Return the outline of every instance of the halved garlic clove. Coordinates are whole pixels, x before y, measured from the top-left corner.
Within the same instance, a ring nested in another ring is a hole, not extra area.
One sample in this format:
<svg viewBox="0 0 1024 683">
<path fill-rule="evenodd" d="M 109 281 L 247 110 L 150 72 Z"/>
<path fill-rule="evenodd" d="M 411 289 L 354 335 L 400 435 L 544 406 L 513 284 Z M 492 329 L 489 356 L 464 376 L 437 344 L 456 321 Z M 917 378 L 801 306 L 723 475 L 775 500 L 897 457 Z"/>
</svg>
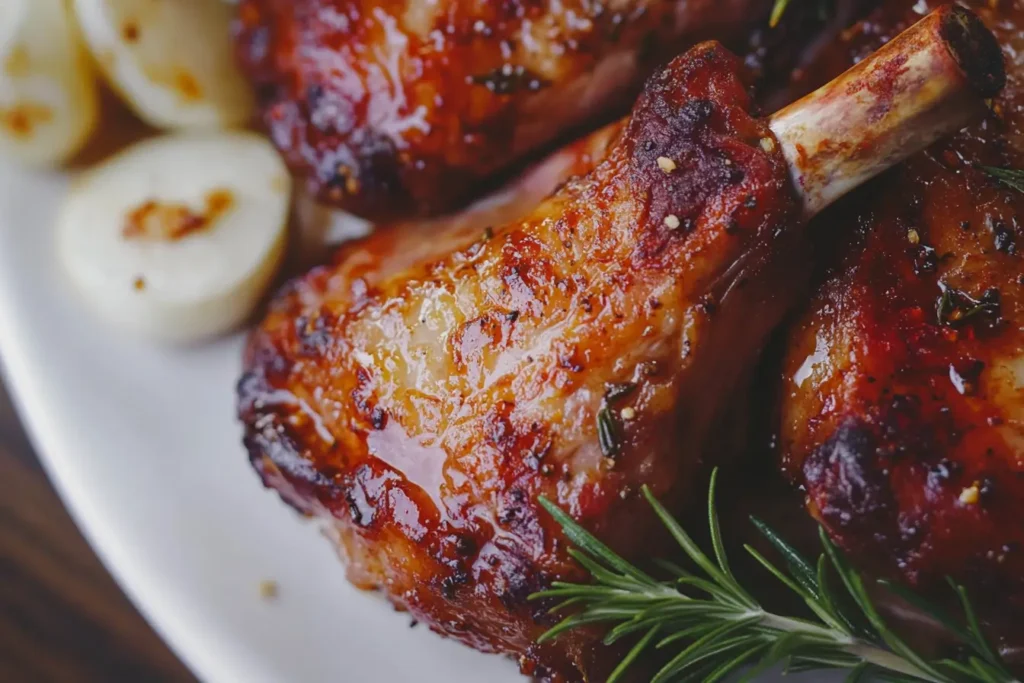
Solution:
<svg viewBox="0 0 1024 683">
<path fill-rule="evenodd" d="M 101 69 L 112 86 L 144 121 L 158 128 L 201 128 L 230 127 L 247 123 L 253 112 L 253 97 L 248 84 L 235 65 L 229 22 L 234 12 L 230 5 L 212 0 L 74 0 L 76 13 L 86 39 Z"/>
<path fill-rule="evenodd" d="M 99 111 L 98 89 L 92 63 L 81 41 L 64 0 L 0 0 L 0 155 L 10 156 L 24 163 L 39 166 L 58 164 L 77 152 L 96 128 Z"/>
<path fill-rule="evenodd" d="M 141 142 L 84 174 L 74 185 L 59 216 L 57 241 L 60 256 L 75 285 L 104 317 L 123 328 L 157 340 L 189 343 L 228 331 L 246 320 L 277 272 L 284 253 L 292 183 L 284 163 L 269 141 L 249 132 L 175 133 Z"/>
</svg>

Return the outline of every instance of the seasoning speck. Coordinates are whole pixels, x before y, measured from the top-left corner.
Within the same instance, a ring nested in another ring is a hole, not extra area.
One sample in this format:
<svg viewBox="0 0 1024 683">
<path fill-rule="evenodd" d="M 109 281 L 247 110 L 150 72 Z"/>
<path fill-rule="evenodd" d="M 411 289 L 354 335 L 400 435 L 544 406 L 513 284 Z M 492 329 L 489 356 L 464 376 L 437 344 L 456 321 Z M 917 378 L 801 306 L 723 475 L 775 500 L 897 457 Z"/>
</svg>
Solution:
<svg viewBox="0 0 1024 683">
<path fill-rule="evenodd" d="M 602 453 L 607 459 L 611 459 L 618 454 L 620 450 L 619 431 L 618 426 L 610 410 L 606 407 L 602 407 L 597 414 L 597 428 L 599 444 Z"/>
<path fill-rule="evenodd" d="M 140 34 L 138 24 L 133 21 L 127 21 L 122 26 L 122 35 L 125 41 L 129 43 L 134 43 L 138 42 Z"/>
<path fill-rule="evenodd" d="M 672 230 L 678 229 L 680 226 L 680 221 L 678 217 L 674 214 L 670 214 L 665 217 L 663 222 L 665 226 Z"/>
<path fill-rule="evenodd" d="M 977 504 L 980 498 L 980 493 L 978 483 L 976 482 L 970 486 L 963 489 L 959 497 L 960 502 L 965 505 L 973 505 Z"/>
<path fill-rule="evenodd" d="M 146 283 L 145 279 L 141 276 L 136 276 L 133 281 L 133 286 L 134 290 L 139 292 L 144 291 L 146 287 Z"/>
<path fill-rule="evenodd" d="M 632 407 L 627 406 L 621 410 L 620 414 L 623 420 L 632 420 L 636 418 L 636 410 Z"/>
<path fill-rule="evenodd" d="M 261 598 L 265 600 L 272 600 L 278 597 L 279 589 L 277 582 L 273 580 L 262 580 L 259 585 L 259 593 Z"/>
<path fill-rule="evenodd" d="M 677 167 L 676 163 L 671 159 L 667 157 L 661 156 L 657 158 L 657 164 L 662 171 L 666 173 L 670 173 L 674 171 Z"/>
<path fill-rule="evenodd" d="M 920 243 L 920 236 L 916 229 L 910 229 L 907 233 L 907 239 L 911 244 L 916 245 Z"/>
<path fill-rule="evenodd" d="M 205 205 L 202 212 L 193 211 L 188 205 L 176 203 L 148 200 L 132 210 L 126 215 L 121 232 L 123 237 L 130 240 L 167 241 L 171 242 L 180 240 L 211 227 L 213 223 L 233 208 L 235 200 L 232 191 L 220 188 L 212 191 L 205 197 Z"/>
</svg>

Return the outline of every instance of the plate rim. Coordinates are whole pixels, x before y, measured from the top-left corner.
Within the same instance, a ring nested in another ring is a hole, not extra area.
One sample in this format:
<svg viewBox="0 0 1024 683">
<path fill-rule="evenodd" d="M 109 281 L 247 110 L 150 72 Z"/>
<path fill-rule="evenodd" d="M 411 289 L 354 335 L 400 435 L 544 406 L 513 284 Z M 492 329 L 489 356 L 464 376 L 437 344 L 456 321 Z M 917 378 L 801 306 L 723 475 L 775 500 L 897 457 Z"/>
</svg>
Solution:
<svg viewBox="0 0 1024 683">
<path fill-rule="evenodd" d="M 160 607 L 154 591 L 144 588 L 149 583 L 130 558 L 131 554 L 115 532 L 107 530 L 87 491 L 66 475 L 61 465 L 72 450 L 61 436 L 62 431 L 47 424 L 45 402 L 37 384 L 32 380 L 29 366 L 16 333 L 17 321 L 10 287 L 4 285 L 0 274 L 0 375 L 21 425 L 46 476 L 75 525 L 103 566 L 132 605 L 163 642 L 196 679 L 203 681 L 231 681 L 238 670 L 227 665 L 204 647 L 200 638 L 179 619 L 174 617 L 174 610 Z"/>
</svg>

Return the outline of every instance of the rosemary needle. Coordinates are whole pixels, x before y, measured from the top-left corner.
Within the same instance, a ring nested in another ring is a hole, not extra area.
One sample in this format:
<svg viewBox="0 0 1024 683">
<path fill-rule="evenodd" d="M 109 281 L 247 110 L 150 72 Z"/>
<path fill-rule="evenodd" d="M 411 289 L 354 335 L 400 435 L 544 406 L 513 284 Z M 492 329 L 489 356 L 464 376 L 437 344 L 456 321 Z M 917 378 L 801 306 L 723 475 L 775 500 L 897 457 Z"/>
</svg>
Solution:
<svg viewBox="0 0 1024 683">
<path fill-rule="evenodd" d="M 778 25 L 790 2 L 790 0 L 775 0 L 769 20 L 769 26 L 774 28 Z"/>
<path fill-rule="evenodd" d="M 694 565 L 690 570 L 667 562 L 658 562 L 673 578 L 657 580 L 612 551 L 551 502 L 542 498 L 541 503 L 563 529 L 574 548 L 569 552 L 591 573 L 592 584 L 554 582 L 550 589 L 534 595 L 530 599 L 559 599 L 550 612 L 569 614 L 540 638 L 541 643 L 582 625 L 601 623 L 609 628 L 604 642 L 609 645 L 627 637 L 635 642 L 607 682 L 619 682 L 634 662 L 648 652 L 662 651 L 667 662 L 651 677 L 651 683 L 686 681 L 716 682 L 746 667 L 745 681 L 780 663 L 789 671 L 848 669 L 847 682 L 865 681 L 872 677 L 885 681 L 944 683 L 1021 683 L 1010 672 L 983 635 L 965 590 L 951 581 L 964 615 L 959 620 L 904 588 L 893 586 L 889 589 L 934 618 L 960 640 L 964 653 L 960 659 L 932 660 L 911 647 L 887 626 L 868 594 L 864 579 L 853 569 L 839 550 L 820 529 L 823 552 L 813 566 L 769 526 L 756 519 L 753 524 L 785 560 L 785 572 L 748 545 L 746 551 L 780 582 L 804 601 L 813 616 L 797 617 L 768 612 L 737 580 L 728 564 L 714 502 L 716 471 L 711 478 L 708 513 L 713 554 L 707 555 L 645 486 L 643 492 L 649 504 Z"/>
<path fill-rule="evenodd" d="M 1012 168 L 1003 168 L 988 166 L 981 166 L 980 168 L 1003 185 L 1016 191 L 1024 193 L 1024 171 Z"/>
</svg>

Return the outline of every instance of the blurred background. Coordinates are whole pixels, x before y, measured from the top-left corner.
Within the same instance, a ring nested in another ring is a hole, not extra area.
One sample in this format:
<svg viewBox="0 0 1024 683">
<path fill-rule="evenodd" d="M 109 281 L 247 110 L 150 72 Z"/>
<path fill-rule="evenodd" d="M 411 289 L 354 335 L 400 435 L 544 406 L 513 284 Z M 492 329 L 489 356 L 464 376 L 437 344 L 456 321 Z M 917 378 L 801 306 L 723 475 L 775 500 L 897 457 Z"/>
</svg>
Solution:
<svg viewBox="0 0 1024 683">
<path fill-rule="evenodd" d="M 7 683 L 163 683 L 190 683 L 196 680 L 160 640 L 119 589 L 80 534 L 50 484 L 18 420 L 0 376 L 0 681 Z"/>
</svg>

